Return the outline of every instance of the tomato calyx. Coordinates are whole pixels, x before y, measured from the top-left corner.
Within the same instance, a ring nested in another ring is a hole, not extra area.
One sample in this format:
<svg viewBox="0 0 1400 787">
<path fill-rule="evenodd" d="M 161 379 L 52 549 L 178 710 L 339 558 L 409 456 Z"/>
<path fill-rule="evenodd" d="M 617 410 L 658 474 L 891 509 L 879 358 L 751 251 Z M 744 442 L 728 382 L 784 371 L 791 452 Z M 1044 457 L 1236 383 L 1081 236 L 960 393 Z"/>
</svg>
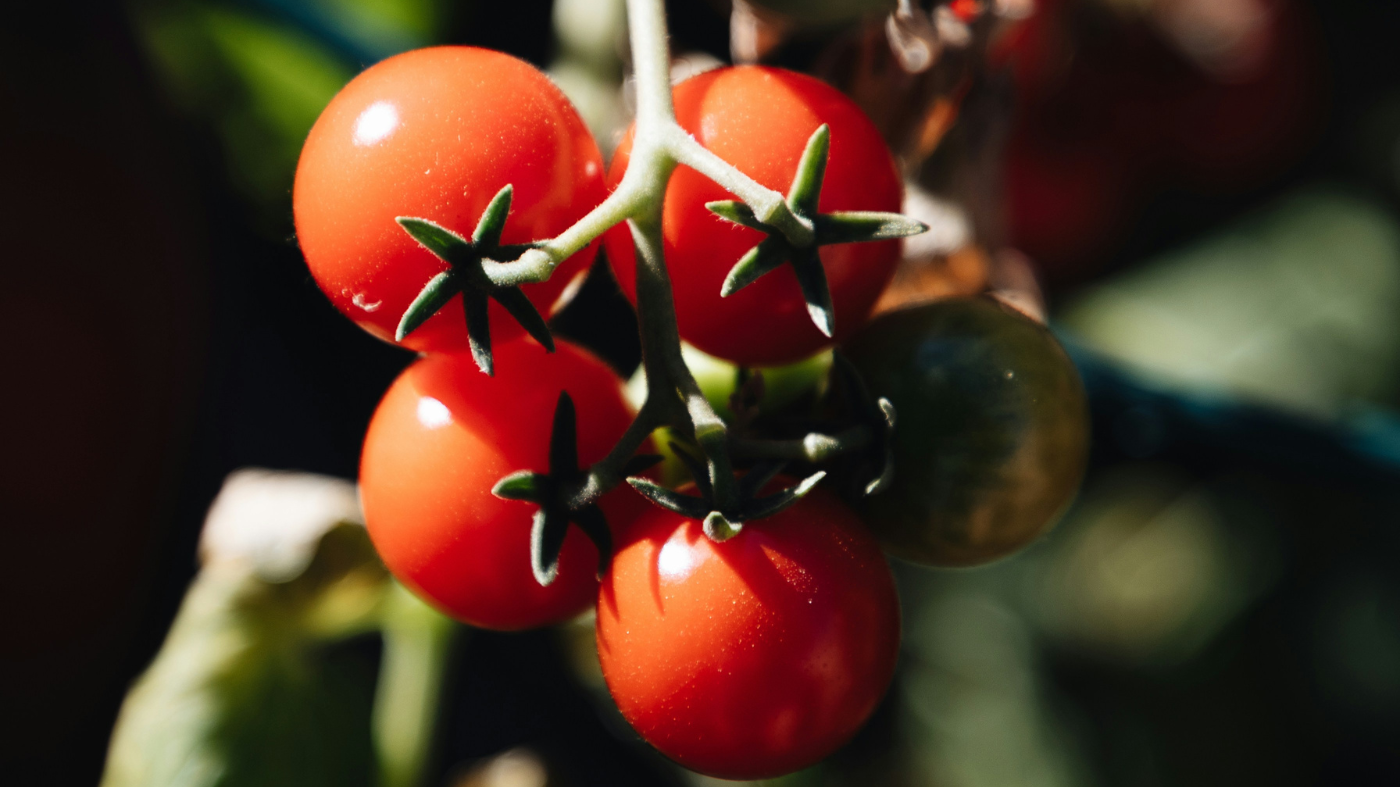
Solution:
<svg viewBox="0 0 1400 787">
<path fill-rule="evenodd" d="M 757 494 L 787 465 L 786 461 L 765 461 L 755 464 L 737 482 L 737 501 L 730 506 L 719 503 L 705 464 L 678 444 L 672 442 L 671 449 L 687 466 L 694 480 L 698 495 L 691 495 L 664 487 L 645 478 L 628 477 L 626 482 L 657 506 L 689 518 L 703 521 L 704 534 L 713 541 L 722 542 L 738 534 L 746 522 L 770 517 L 795 504 L 816 486 L 826 475 L 826 470 L 813 473 L 794 485 L 764 497 Z"/>
<path fill-rule="evenodd" d="M 587 477 L 587 472 L 579 466 L 577 447 L 577 415 L 573 401 L 567 391 L 561 391 L 555 410 L 549 449 L 549 472 L 518 471 L 501 478 L 492 489 L 493 494 L 502 499 L 532 502 L 540 506 L 533 517 L 530 543 L 532 572 L 541 586 L 548 586 L 557 578 L 560 555 L 570 523 L 576 524 L 595 545 L 599 556 L 598 577 L 602 577 L 611 560 L 612 550 L 611 532 L 601 508 L 595 503 L 575 505 L 575 493 Z M 640 472 L 661 459 L 650 455 L 638 455 L 629 461 L 627 468 L 629 472 Z"/>
<path fill-rule="evenodd" d="M 726 297 L 742 289 L 785 263 L 790 263 L 796 275 L 809 315 L 818 329 L 828 338 L 833 336 L 835 321 L 831 294 L 818 251 L 821 245 L 889 240 L 912 236 L 927 231 L 927 225 L 896 213 L 868 211 L 818 212 L 818 205 L 830 149 L 830 129 L 825 123 L 814 131 L 807 143 L 785 201 L 798 220 L 813 227 L 812 243 L 797 244 L 778 228 L 762 221 L 751 206 L 741 201 L 724 200 L 706 203 L 706 208 L 725 220 L 763 232 L 767 236 L 742 256 L 731 269 L 721 288 L 721 296 Z"/>
<path fill-rule="evenodd" d="M 863 427 L 871 436 L 871 441 L 858 458 L 864 479 L 861 489 L 862 496 L 875 495 L 887 488 L 894 476 L 893 438 L 896 421 L 896 411 L 891 401 L 885 397 L 874 397 L 856 367 L 839 351 L 833 354 L 832 377 L 838 379 L 850 411 L 859 427 Z"/>
<path fill-rule="evenodd" d="M 511 204 L 514 189 L 509 184 L 498 192 L 484 210 L 470 240 L 427 219 L 400 216 L 395 220 L 414 240 L 451 267 L 431 278 L 406 310 L 397 328 L 395 338 L 399 342 L 434 315 L 456 295 L 461 293 L 471 353 L 479 368 L 489 376 L 494 373 L 488 312 L 488 300 L 495 299 L 549 352 L 554 352 L 553 339 L 546 322 L 534 305 L 518 286 L 500 286 L 492 283 L 485 272 L 485 263 L 513 261 L 537 245 L 533 244 L 500 245 L 500 239 Z"/>
</svg>

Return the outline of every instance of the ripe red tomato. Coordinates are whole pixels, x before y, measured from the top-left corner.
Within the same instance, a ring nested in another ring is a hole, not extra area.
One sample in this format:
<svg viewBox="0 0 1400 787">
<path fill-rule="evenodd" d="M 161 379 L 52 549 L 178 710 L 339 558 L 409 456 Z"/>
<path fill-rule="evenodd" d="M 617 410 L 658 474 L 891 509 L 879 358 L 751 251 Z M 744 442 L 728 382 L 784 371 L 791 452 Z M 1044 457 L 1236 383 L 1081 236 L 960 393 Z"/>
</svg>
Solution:
<svg viewBox="0 0 1400 787">
<path fill-rule="evenodd" d="M 369 425 L 361 460 L 361 498 L 369 533 L 382 559 L 395 576 L 432 604 L 461 621 L 486 628 L 512 630 L 555 623 L 581 612 L 595 599 L 597 552 L 591 541 L 572 526 L 562 549 L 558 576 L 548 588 L 538 585 L 532 574 L 529 549 L 533 504 L 499 499 L 490 492 L 498 479 L 516 470 L 546 471 L 552 415 L 561 390 L 568 390 L 578 409 L 578 454 L 582 464 L 600 460 L 630 423 L 631 415 L 618 377 L 598 359 L 559 339 L 553 355 L 524 336 L 494 349 L 501 359 L 494 379 L 484 379 L 469 354 L 432 354 L 411 365 L 390 387 Z M 605 496 L 601 504 L 614 528 L 643 508 L 640 496 L 622 486 Z"/>
<path fill-rule="evenodd" d="M 766 187 L 787 193 L 809 136 L 824 122 L 831 127 L 830 151 L 819 211 L 864 210 L 898 212 L 903 188 L 892 159 L 877 130 L 856 104 L 832 87 L 812 77 L 775 68 L 748 66 L 713 70 L 688 79 L 675 87 L 674 100 L 678 123 L 706 147 Z M 721 220 L 704 207 L 706 202 L 735 197 L 691 168 L 680 166 L 670 180 L 664 203 L 664 249 L 673 286 L 680 336 L 707 353 L 742 365 L 774 365 L 800 361 L 832 343 L 811 323 L 792 267 L 785 265 L 725 299 L 719 296 L 723 280 L 742 255 L 764 237 L 760 232 Z M 901 248 L 898 241 L 824 246 L 820 252 L 834 302 L 837 339 L 862 325 L 893 274 Z M 605 236 L 605 246 L 623 292 L 635 303 L 635 255 L 629 231 L 621 224 Z M 614 188 L 625 171 L 631 150 L 631 135 L 619 146 L 607 178 Z"/>
<path fill-rule="evenodd" d="M 508 183 L 514 187 L 512 208 L 500 241 L 506 245 L 554 237 L 604 198 L 601 152 L 565 96 L 535 67 L 502 53 L 473 47 L 439 47 L 408 52 L 380 62 L 357 76 L 333 99 L 311 130 L 300 157 L 293 195 L 297 236 L 316 282 L 340 311 L 377 337 L 390 341 L 404 312 L 426 283 L 449 266 L 416 243 L 393 219 L 402 215 L 430 219 L 469 238 L 488 202 Z M 418 351 L 466 351 L 468 344 L 460 298 L 456 298 L 402 342 Z M 585 272 L 597 248 L 592 245 L 564 262 L 549 281 L 522 289 L 545 316 L 573 278 Z M 520 334 L 521 327 L 494 300 L 490 306 L 492 335 L 498 342 Z"/>
<path fill-rule="evenodd" d="M 873 711 L 893 676 L 900 635 L 899 606 L 890 570 L 876 543 L 848 508 L 821 487 L 774 517 L 748 523 L 739 535 L 718 544 L 703 535 L 701 523 L 655 507 L 634 523 L 627 543 L 618 551 L 600 590 L 597 623 L 598 651 L 607 685 L 626 719 L 648 742 L 685 767 L 727 779 L 767 778 L 796 770 L 822 759 L 849 738 Z"/>
</svg>

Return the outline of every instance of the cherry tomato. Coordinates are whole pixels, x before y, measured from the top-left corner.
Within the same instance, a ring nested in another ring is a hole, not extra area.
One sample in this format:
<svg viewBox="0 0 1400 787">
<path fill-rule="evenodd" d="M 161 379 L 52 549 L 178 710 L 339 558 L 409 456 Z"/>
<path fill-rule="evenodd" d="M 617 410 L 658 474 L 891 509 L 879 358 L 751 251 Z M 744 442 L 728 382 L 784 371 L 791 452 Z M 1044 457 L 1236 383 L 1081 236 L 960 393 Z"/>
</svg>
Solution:
<svg viewBox="0 0 1400 787">
<path fill-rule="evenodd" d="M 624 717 L 651 744 L 686 768 L 728 779 L 765 778 L 797 770 L 823 758 L 847 740 L 872 712 L 892 679 L 900 635 L 899 605 L 889 568 L 878 547 L 850 509 L 820 487 L 792 507 L 772 517 L 748 523 L 738 535 L 719 544 L 704 536 L 701 523 L 653 506 L 634 523 L 629 542 L 618 551 L 600 590 L 597 624 L 598 652 L 606 682 Z"/>
<path fill-rule="evenodd" d="M 955 298 L 882 314 L 843 349 L 876 395 L 888 397 L 898 413 L 893 441 L 894 477 L 888 489 L 861 501 L 861 517 L 893 555 L 919 563 L 950 566 L 972 565 L 1001 557 L 1025 545 L 1049 527 L 1072 499 L 1084 472 L 1087 455 L 1087 411 L 1084 391 L 1075 367 L 1047 329 L 1008 307 L 987 299 Z"/>
<path fill-rule="evenodd" d="M 824 122 L 831 127 L 830 153 L 818 210 L 899 211 L 903 188 L 892 159 L 876 128 L 849 98 L 815 78 L 775 68 L 748 66 L 713 70 L 688 79 L 675 87 L 674 100 L 678 123 L 712 151 L 766 187 L 786 194 L 810 135 Z M 744 365 L 772 366 L 799 361 L 832 343 L 811 323 L 792 267 L 784 265 L 726 299 L 720 297 L 721 285 L 732 266 L 764 236 L 760 232 L 726 222 L 705 209 L 705 202 L 736 198 L 694 170 L 681 165 L 672 176 L 664 201 L 664 249 L 673 286 L 679 335 L 706 353 Z M 892 276 L 899 257 L 899 241 L 824 246 L 820 251 L 834 303 L 837 338 L 861 326 Z M 621 225 L 605 235 L 606 248 L 621 288 L 635 304 L 635 255 L 629 231 Z M 618 149 L 609 172 L 608 183 L 614 188 L 624 174 L 632 147 L 630 134 Z"/>
<path fill-rule="evenodd" d="M 449 266 L 416 243 L 394 220 L 401 215 L 428 219 L 469 238 L 488 202 L 507 184 L 513 185 L 513 203 L 501 240 L 504 245 L 554 237 L 604 198 L 601 154 L 585 125 L 563 94 L 537 68 L 502 53 L 473 47 L 439 47 L 408 52 L 380 62 L 357 76 L 333 99 L 311 130 L 300 157 L 293 194 L 297 236 L 316 282 L 340 311 L 375 336 L 391 341 L 403 313 L 427 282 Z M 419 351 L 461 351 L 469 348 L 460 298 L 456 298 L 405 339 L 403 345 Z M 523 288 L 545 316 L 574 277 L 585 273 L 597 247 L 592 245 L 565 261 L 548 281 Z M 521 327 L 494 301 L 490 304 L 493 339 L 502 340 L 521 334 Z"/>
<path fill-rule="evenodd" d="M 597 552 L 591 541 L 574 526 L 566 536 L 556 581 L 544 588 L 535 581 L 529 560 L 533 504 L 499 499 L 490 492 L 500 478 L 516 470 L 547 471 L 552 414 L 561 390 L 568 390 L 578 411 L 578 455 L 582 464 L 599 461 L 631 422 L 631 412 L 624 400 L 621 381 L 602 362 L 570 344 L 556 339 L 557 351 L 550 355 L 532 340 L 522 337 L 495 347 L 501 359 L 495 378 L 484 379 L 469 354 L 432 354 L 411 365 L 391 386 L 373 417 L 366 436 L 360 470 L 361 497 L 369 533 L 385 564 L 404 584 L 452 617 L 484 628 L 515 630 L 559 622 L 584 610 L 596 597 Z M 603 498 L 602 507 L 612 526 L 626 520 L 642 507 L 641 498 L 624 485 Z"/>
</svg>

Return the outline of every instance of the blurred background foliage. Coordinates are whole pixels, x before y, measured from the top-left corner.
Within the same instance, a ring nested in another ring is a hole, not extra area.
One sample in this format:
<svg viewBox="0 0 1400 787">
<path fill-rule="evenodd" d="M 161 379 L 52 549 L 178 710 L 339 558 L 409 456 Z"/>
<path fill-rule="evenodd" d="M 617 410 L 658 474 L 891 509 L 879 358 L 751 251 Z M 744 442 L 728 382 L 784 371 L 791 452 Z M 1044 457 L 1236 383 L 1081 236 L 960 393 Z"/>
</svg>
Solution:
<svg viewBox="0 0 1400 787">
<path fill-rule="evenodd" d="M 907 626 L 896 685 L 866 730 L 827 763 L 775 783 L 1031 787 L 1063 785 L 1368 785 L 1400 782 L 1400 211 L 1400 7 L 1382 0 L 1253 0 L 1214 5 L 1286 18 L 1282 67 L 1227 78 L 1170 14 L 1207 4 L 1057 0 L 1008 75 L 927 88 L 908 160 L 936 210 L 963 205 L 961 252 L 929 252 L 940 291 L 1017 289 L 1043 301 L 1084 374 L 1094 412 L 1092 469 L 1077 503 L 1051 534 L 1020 554 L 977 570 L 935 572 L 897 565 Z M 493 46 L 550 69 L 608 150 L 626 119 L 625 56 L 617 0 L 132 0 L 125 4 L 57 0 L 29 8 L 2 32 L 5 164 L 18 205 L 4 215 L 14 245 L 4 266 L 5 368 L 26 373 L 8 410 L 6 639 L 0 647 L 6 781 L 22 784 L 413 784 L 501 787 L 704 784 L 639 744 L 608 701 L 593 657 L 591 621 L 525 634 L 468 633 L 424 610 L 383 576 L 345 499 L 306 519 L 292 564 L 267 573 L 257 550 L 195 551 L 207 512 L 231 470 L 252 465 L 354 478 L 360 437 L 378 396 L 410 357 L 344 324 L 314 288 L 292 240 L 290 186 L 301 141 L 327 100 L 360 69 L 399 50 L 442 42 Z M 865 38 L 763 16 L 791 4 L 672 0 L 673 47 L 688 68 L 728 60 L 747 40 L 765 60 L 818 72 L 869 102 L 890 97 L 851 77 Z M 594 276 L 556 328 L 604 351 L 621 370 L 636 364 L 631 318 L 607 276 Z M 1003 184 L 1015 204 L 1007 217 L 978 214 L 986 183 Z M 984 152 L 1011 140 L 1010 172 L 986 169 Z M 1005 252 L 1012 243 L 1029 255 L 1029 286 Z M 254 510 L 237 518 L 265 529 L 283 520 Z M 34 237 L 58 215 L 67 231 Z"/>
</svg>

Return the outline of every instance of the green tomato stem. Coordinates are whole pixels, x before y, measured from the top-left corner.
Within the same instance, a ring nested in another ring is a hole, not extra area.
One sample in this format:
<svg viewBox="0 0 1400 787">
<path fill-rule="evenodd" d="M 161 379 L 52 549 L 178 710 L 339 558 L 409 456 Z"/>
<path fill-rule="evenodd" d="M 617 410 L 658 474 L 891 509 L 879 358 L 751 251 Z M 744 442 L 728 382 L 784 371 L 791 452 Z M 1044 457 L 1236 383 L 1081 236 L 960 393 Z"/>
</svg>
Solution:
<svg viewBox="0 0 1400 787">
<path fill-rule="evenodd" d="M 646 400 L 634 421 L 606 458 L 594 465 L 569 496 L 570 506 L 587 506 L 623 480 L 624 466 L 653 430 L 665 424 L 692 435 L 705 455 L 716 506 L 729 511 L 740 499 L 730 456 L 730 438 L 726 424 L 706 398 L 682 357 L 670 280 L 664 259 L 661 227 L 662 209 L 667 184 L 678 163 L 692 167 L 749 204 L 757 217 L 799 245 L 810 245 L 815 238 L 812 222 L 797 215 L 778 192 L 766 188 L 702 146 L 676 122 L 672 97 L 667 24 L 662 0 L 626 0 L 637 98 L 637 112 L 633 146 L 627 169 L 617 188 L 600 204 L 558 237 L 539 243 L 512 262 L 485 262 L 482 270 L 491 283 L 503 287 L 545 281 L 558 265 L 620 222 L 628 222 L 637 255 L 636 280 L 638 321 L 648 389 Z"/>
</svg>

